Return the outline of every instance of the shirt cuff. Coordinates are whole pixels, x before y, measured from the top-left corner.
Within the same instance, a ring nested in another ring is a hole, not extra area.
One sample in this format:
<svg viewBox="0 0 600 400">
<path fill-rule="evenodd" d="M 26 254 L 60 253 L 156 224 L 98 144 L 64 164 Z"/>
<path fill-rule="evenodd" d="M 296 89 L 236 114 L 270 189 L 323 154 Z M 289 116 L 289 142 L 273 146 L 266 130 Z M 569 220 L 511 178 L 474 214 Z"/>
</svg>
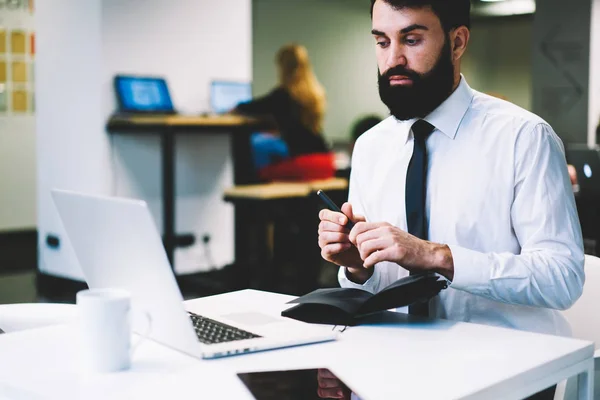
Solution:
<svg viewBox="0 0 600 400">
<path fill-rule="evenodd" d="M 374 294 L 377 289 L 377 285 L 380 279 L 380 278 L 377 266 L 375 266 L 373 274 L 365 283 L 361 285 L 351 281 L 347 276 L 345 267 L 340 267 L 338 273 L 338 280 L 341 287 L 346 288 L 355 288 L 364 290 Z"/>
<path fill-rule="evenodd" d="M 462 290 L 483 290 L 489 286 L 493 261 L 488 254 L 482 253 L 464 248 L 454 245 L 449 245 L 452 255 L 454 267 L 454 274 L 451 286 L 452 288 Z"/>
</svg>

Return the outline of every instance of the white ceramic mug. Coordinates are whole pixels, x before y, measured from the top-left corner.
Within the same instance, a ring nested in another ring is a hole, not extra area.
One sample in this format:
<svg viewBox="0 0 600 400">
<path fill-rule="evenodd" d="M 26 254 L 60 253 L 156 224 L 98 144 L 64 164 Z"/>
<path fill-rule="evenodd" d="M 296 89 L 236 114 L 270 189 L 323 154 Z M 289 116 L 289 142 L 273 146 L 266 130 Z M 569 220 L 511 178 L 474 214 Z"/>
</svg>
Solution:
<svg viewBox="0 0 600 400">
<path fill-rule="evenodd" d="M 133 352 L 141 342 L 140 340 L 132 349 L 131 342 L 131 295 L 128 291 L 117 289 L 91 289 L 78 292 L 76 298 L 79 315 L 79 337 L 80 359 L 86 372 L 112 372 L 129 369 Z M 150 328 L 150 320 L 147 314 L 148 321 L 148 331 Z"/>
</svg>

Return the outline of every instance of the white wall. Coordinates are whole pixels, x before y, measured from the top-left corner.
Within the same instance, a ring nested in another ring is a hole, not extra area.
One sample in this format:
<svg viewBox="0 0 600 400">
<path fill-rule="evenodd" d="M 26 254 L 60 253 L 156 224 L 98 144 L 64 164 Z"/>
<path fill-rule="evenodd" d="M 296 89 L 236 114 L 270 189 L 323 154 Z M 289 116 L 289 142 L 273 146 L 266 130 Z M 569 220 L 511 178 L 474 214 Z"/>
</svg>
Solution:
<svg viewBox="0 0 600 400">
<path fill-rule="evenodd" d="M 50 189 L 56 187 L 101 194 L 108 193 L 111 186 L 109 142 L 104 132 L 105 119 L 102 110 L 102 86 L 103 72 L 102 61 L 101 0 L 55 0 L 37 2 L 36 19 L 37 39 L 36 85 L 38 198 L 39 266 L 40 271 L 62 276 L 75 278 L 81 275 L 74 256 L 50 197 Z M 48 233 L 58 234 L 61 239 L 61 250 L 49 250 L 44 242 Z"/>
<path fill-rule="evenodd" d="M 209 110 L 209 86 L 211 79 L 218 78 L 251 81 L 251 0 L 233 0 L 218 2 L 211 0 L 103 0 L 102 30 L 104 66 L 103 87 L 103 111 L 106 119 L 116 108 L 111 78 L 117 73 L 127 73 L 157 75 L 167 77 L 175 107 L 182 112 L 198 113 Z M 229 135 L 198 136 L 183 134 L 176 137 L 176 231 L 195 233 L 198 240 L 205 234 L 211 235 L 210 252 L 212 259 L 208 259 L 201 241 L 193 247 L 177 250 L 175 254 L 176 270 L 181 273 L 203 270 L 215 265 L 222 266 L 234 262 L 233 206 L 222 201 L 223 190 L 234 184 Z M 113 170 L 115 180 L 112 193 L 121 196 L 142 198 L 148 201 L 158 226 L 162 228 L 161 172 L 159 138 L 146 135 L 124 136 L 113 136 L 113 164 L 106 170 Z"/>
<path fill-rule="evenodd" d="M 9 110 L 5 113 L 0 111 L 0 231 L 35 229 L 36 223 L 36 181 L 35 118 L 31 112 L 23 113 L 14 113 Z M 22 29 L 28 32 L 33 31 L 34 25 L 33 17 L 27 7 L 17 7 L 5 5 L 0 8 L 0 27 L 7 30 L 16 29 Z M 3 55 L 3 60 L 12 61 Z"/>
<path fill-rule="evenodd" d="M 176 107 L 182 111 L 197 112 L 208 108 L 208 83 L 213 78 L 249 80 L 251 75 L 251 33 L 250 0 L 219 2 L 208 0 L 96 0 L 83 2 L 78 0 L 54 0 L 50 2 L 38 2 L 39 57 L 38 64 L 38 138 L 40 269 L 50 273 L 80 279 L 81 275 L 70 258 L 71 253 L 48 193 L 50 188 L 56 186 L 102 194 L 142 198 L 148 202 L 159 229 L 162 225 L 160 154 L 157 137 L 151 135 L 109 136 L 104 129 L 108 116 L 116 109 L 111 81 L 114 73 L 129 73 L 161 75 L 167 77 Z M 210 233 L 212 260 L 207 260 L 200 244 L 176 252 L 175 265 L 179 273 L 199 270 L 214 265 L 221 266 L 233 261 L 233 209 L 221 200 L 222 189 L 232 183 L 232 170 L 228 140 L 222 136 L 203 137 L 182 135 L 177 137 L 177 210 L 176 227 L 178 232 Z M 46 232 L 57 232 L 63 241 L 63 252 L 47 249 L 44 242 Z"/>
<path fill-rule="evenodd" d="M 374 41 L 371 36 L 371 21 L 368 1 L 354 0 L 330 0 L 326 2 L 317 0 L 253 0 L 253 50 L 254 94 L 262 94 L 271 89 L 277 82 L 274 58 L 279 47 L 288 42 L 296 41 L 307 47 L 318 77 L 327 91 L 329 105 L 325 125 L 325 137 L 335 141 L 348 141 L 353 122 L 363 114 L 374 113 L 384 116 L 389 112 L 380 100 L 377 89 L 377 72 Z M 471 86 L 481 91 L 501 94 L 522 107 L 531 108 L 531 44 L 532 16 L 476 20 L 473 24 L 472 40 L 464 62 L 463 70 Z"/>
</svg>

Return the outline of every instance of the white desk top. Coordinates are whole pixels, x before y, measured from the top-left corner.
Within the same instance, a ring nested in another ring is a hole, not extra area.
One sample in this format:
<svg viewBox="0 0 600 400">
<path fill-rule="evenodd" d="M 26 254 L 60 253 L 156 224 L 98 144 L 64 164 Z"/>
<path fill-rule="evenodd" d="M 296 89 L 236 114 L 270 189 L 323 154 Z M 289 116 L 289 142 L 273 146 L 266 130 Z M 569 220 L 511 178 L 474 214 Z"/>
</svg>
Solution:
<svg viewBox="0 0 600 400">
<path fill-rule="evenodd" d="M 0 327 L 7 333 L 11 332 L 60 324 L 73 320 L 77 315 L 77 310 L 75 306 L 70 304 L 24 303 L 20 304 L 6 304 L 0 305 Z"/>
<path fill-rule="evenodd" d="M 73 326 L 65 325 L 0 336 L 0 398 L 79 398 L 208 398 L 252 398 L 234 373 L 278 369 L 329 368 L 364 399 L 399 398 L 413 399 L 476 398 L 521 398 L 572 375 L 574 367 L 592 360 L 594 345 L 590 342 L 478 325 L 440 320 L 418 320 L 402 314 L 390 313 L 368 325 L 348 328 L 339 341 L 204 361 L 195 359 L 148 341 L 140 346 L 130 371 L 86 378 L 77 373 Z M 249 290 L 185 302 L 187 308 L 200 313 L 204 310 L 231 311 L 257 310 L 275 315 L 289 306 L 284 303 L 293 297 Z"/>
</svg>

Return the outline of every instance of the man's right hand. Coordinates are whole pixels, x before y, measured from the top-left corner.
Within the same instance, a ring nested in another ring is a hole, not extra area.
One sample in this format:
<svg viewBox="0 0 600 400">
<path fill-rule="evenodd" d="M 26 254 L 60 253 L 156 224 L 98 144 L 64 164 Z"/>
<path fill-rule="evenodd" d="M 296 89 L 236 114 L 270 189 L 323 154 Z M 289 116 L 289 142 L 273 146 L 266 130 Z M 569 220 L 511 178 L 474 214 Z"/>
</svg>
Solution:
<svg viewBox="0 0 600 400">
<path fill-rule="evenodd" d="M 317 395 L 322 399 L 336 399 L 351 400 L 351 393 L 348 387 L 331 372 L 327 369 L 318 369 L 317 381 L 318 383 Z"/>
<path fill-rule="evenodd" d="M 353 281 L 357 283 L 364 283 L 372 274 L 372 270 L 368 270 L 363 267 L 363 262 L 357 249 L 352 244 L 349 239 L 349 230 L 346 226 L 348 219 L 354 222 L 366 222 L 365 217 L 358 215 L 354 215 L 352 207 L 350 203 L 344 203 L 341 209 L 344 214 L 325 209 L 321 210 L 319 214 L 320 222 L 318 231 L 319 235 L 318 243 L 321 249 L 321 254 L 324 259 L 337 265 L 346 267 Z"/>
</svg>

